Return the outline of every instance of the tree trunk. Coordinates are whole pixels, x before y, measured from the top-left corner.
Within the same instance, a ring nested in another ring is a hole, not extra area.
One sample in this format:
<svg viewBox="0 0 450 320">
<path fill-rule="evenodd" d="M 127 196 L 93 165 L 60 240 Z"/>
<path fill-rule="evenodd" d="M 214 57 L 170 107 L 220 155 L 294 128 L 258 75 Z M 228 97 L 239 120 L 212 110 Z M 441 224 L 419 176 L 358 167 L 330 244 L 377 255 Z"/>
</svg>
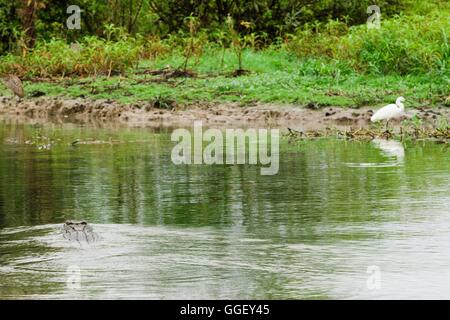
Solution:
<svg viewBox="0 0 450 320">
<path fill-rule="evenodd" d="M 37 10 L 41 5 L 35 0 L 21 0 L 22 8 L 18 10 L 19 15 L 23 32 L 25 37 L 24 40 L 24 45 L 28 48 L 32 48 L 36 41 L 36 26 L 35 26 L 37 15 Z"/>
</svg>

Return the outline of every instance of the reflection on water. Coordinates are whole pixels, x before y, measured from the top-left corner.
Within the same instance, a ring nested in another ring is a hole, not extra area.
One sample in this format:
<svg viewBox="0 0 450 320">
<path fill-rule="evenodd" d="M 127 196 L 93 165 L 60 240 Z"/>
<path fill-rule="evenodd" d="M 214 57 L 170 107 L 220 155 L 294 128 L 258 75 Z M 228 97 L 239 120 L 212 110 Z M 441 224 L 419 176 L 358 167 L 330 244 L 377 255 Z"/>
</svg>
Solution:
<svg viewBox="0 0 450 320">
<path fill-rule="evenodd" d="M 108 131 L 74 127 L 68 128 L 0 125 L 0 298 L 145 298 L 149 299 L 196 298 L 450 298 L 450 233 L 449 152 L 447 147 L 430 142 L 402 144 L 394 141 L 352 142 L 325 139 L 294 144 L 282 143 L 280 147 L 280 170 L 277 176 L 260 176 L 258 167 L 245 165 L 175 166 L 170 161 L 171 142 L 168 133 L 143 130 Z M 88 220 L 102 239 L 90 245 L 67 241 L 61 235 L 61 224 L 67 219 Z M 381 290 L 368 290 L 366 283 L 368 266 L 378 266 L 381 271 Z M 70 286 L 68 268 L 80 267 L 80 288 Z M 72 145 L 74 139 L 112 142 Z M 48 137 L 55 142 L 50 149 L 38 148 L 41 141 L 48 145 Z"/>
<path fill-rule="evenodd" d="M 404 157 L 405 153 L 405 151 L 402 143 L 398 141 L 393 140 L 389 140 L 377 138 L 377 139 L 372 140 L 371 143 L 378 148 L 388 157 L 395 157 L 398 161 L 402 161 Z"/>
<path fill-rule="evenodd" d="M 369 167 L 373 168 L 378 167 L 389 167 L 402 166 L 404 161 L 405 152 L 403 144 L 399 141 L 376 138 L 371 141 L 371 144 L 379 150 L 380 150 L 382 155 L 386 158 L 385 161 L 379 161 L 371 163 L 364 162 L 362 163 L 346 163 L 350 167 L 356 167 L 365 168 Z"/>
</svg>

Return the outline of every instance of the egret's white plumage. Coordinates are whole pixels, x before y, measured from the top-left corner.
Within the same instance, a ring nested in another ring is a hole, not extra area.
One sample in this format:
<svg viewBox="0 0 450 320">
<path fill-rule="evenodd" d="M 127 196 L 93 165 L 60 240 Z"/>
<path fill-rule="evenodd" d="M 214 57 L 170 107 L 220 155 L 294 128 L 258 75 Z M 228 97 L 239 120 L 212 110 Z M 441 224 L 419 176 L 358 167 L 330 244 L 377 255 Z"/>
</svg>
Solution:
<svg viewBox="0 0 450 320">
<path fill-rule="evenodd" d="M 373 114 L 370 121 L 375 122 L 385 120 L 389 121 L 389 120 L 397 118 L 404 114 L 404 107 L 403 102 L 406 100 L 402 97 L 398 97 L 395 104 L 390 104 L 388 105 L 383 107 Z"/>
</svg>

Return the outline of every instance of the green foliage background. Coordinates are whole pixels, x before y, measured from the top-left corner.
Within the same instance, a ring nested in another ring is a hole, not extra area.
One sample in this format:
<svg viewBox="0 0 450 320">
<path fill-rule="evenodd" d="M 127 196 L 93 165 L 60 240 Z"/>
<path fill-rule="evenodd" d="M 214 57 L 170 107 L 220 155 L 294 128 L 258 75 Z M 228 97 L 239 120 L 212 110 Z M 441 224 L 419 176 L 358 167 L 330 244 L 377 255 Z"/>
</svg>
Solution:
<svg viewBox="0 0 450 320">
<path fill-rule="evenodd" d="M 200 77 L 192 81 L 188 80 L 175 89 L 163 84 L 142 85 L 135 83 L 124 97 L 118 90 L 117 99 L 147 99 L 157 96 L 175 95 L 182 100 L 185 93 L 187 101 L 223 99 L 237 101 L 278 101 L 292 103 L 314 100 L 322 105 L 361 105 L 378 102 L 387 97 L 408 93 L 415 100 L 414 104 L 435 103 L 447 104 L 450 80 L 449 67 L 450 2 L 442 0 L 421 1 L 417 0 L 278 0 L 65 0 L 0 0 L 0 75 L 13 73 L 25 80 L 37 78 L 95 77 L 109 77 L 127 74 L 128 78 L 133 75 L 142 81 L 140 71 L 146 68 L 186 68 L 197 73 L 217 77 L 204 81 Z M 31 3 L 35 3 L 35 45 L 27 46 L 22 11 Z M 68 30 L 65 25 L 68 15 L 66 11 L 69 5 L 78 5 L 82 10 L 81 30 Z M 379 4 L 381 11 L 381 28 L 369 30 L 366 25 L 368 15 L 366 11 L 370 4 Z M 53 85 L 35 89 L 53 94 L 74 90 L 73 95 L 89 95 L 91 91 L 58 88 Z M 241 68 L 251 71 L 238 81 L 226 76 Z M 302 90 L 292 90 L 300 85 Z"/>
<path fill-rule="evenodd" d="M 420 1 L 406 0 L 264 0 L 22 0 L 18 1 L 0 0 L 0 34 L 2 42 L 1 51 L 12 50 L 11 43 L 18 40 L 22 31 L 20 28 L 20 11 L 29 1 L 38 3 L 41 7 L 37 12 L 37 39 L 49 39 L 53 37 L 61 37 L 73 40 L 87 35 L 104 36 L 105 26 L 111 24 L 122 28 L 131 34 L 151 34 L 163 37 L 180 32 L 186 31 L 185 18 L 191 15 L 198 18 L 202 29 L 221 29 L 228 15 L 237 21 L 247 21 L 251 23 L 251 31 L 264 35 L 269 40 L 294 32 L 298 27 L 308 24 L 327 21 L 331 19 L 338 19 L 351 25 L 364 23 L 367 19 L 366 7 L 373 4 L 380 5 L 384 17 L 392 16 L 398 13 L 418 6 Z M 69 5 L 77 5 L 83 10 L 81 31 L 77 32 L 66 30 L 65 23 L 68 16 L 66 10 Z M 250 31 L 241 27 L 241 32 Z"/>
</svg>

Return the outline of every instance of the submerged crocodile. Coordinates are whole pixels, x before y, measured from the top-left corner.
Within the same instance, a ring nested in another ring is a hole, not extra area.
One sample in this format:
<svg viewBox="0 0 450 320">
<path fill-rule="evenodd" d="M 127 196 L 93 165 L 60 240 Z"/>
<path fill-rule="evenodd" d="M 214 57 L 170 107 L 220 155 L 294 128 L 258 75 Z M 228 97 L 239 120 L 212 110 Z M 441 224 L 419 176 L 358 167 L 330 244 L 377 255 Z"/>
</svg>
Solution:
<svg viewBox="0 0 450 320">
<path fill-rule="evenodd" d="M 99 239 L 99 235 L 93 231 L 93 228 L 85 221 L 74 221 L 68 220 L 63 225 L 62 233 L 64 238 L 71 241 L 76 241 L 80 243 L 85 242 L 89 243 L 97 241 Z"/>
</svg>

